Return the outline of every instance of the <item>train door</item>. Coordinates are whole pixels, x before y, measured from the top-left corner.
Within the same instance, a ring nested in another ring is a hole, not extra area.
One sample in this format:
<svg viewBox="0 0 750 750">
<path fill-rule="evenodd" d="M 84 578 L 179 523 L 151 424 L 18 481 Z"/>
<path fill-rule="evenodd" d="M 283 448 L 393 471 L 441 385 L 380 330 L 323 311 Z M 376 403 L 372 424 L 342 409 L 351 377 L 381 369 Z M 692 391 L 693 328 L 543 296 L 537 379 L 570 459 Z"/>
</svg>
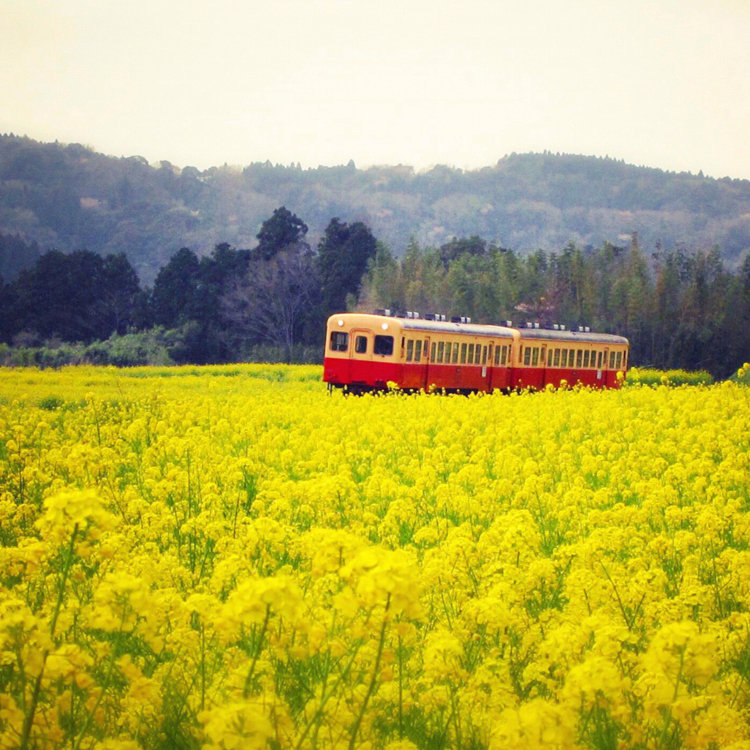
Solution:
<svg viewBox="0 0 750 750">
<path fill-rule="evenodd" d="M 501 339 L 498 341 L 494 342 L 490 348 L 489 367 L 490 365 L 490 376 L 489 391 L 502 390 L 509 386 L 508 374 L 508 370 L 510 366 L 510 361 L 511 339 Z"/>
<path fill-rule="evenodd" d="M 371 365 L 373 357 L 373 332 L 366 329 L 351 329 L 348 367 L 349 365 L 349 382 L 355 385 L 372 385 Z"/>
<path fill-rule="evenodd" d="M 425 390 L 428 390 L 433 383 L 431 381 L 431 376 L 430 372 L 432 363 L 431 356 L 431 336 L 426 336 L 423 340 L 422 360 L 420 383 L 420 387 Z"/>
<path fill-rule="evenodd" d="M 604 387 L 611 387 L 612 383 L 610 378 L 609 363 L 610 351 L 607 346 L 603 351 L 602 367 L 597 372 L 598 384 Z"/>
<path fill-rule="evenodd" d="M 487 344 L 482 344 L 481 367 L 481 390 L 488 392 L 492 391 L 491 382 L 493 349 L 493 345 L 491 342 Z"/>
</svg>

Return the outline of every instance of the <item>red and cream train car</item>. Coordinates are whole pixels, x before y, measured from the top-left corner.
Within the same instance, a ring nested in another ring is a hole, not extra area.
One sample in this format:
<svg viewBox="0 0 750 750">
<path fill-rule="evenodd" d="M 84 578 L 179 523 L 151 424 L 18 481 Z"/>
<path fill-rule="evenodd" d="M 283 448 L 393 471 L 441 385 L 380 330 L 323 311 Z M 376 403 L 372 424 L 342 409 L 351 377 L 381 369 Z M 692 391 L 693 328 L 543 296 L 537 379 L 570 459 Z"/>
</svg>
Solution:
<svg viewBox="0 0 750 750">
<path fill-rule="evenodd" d="M 617 373 L 626 373 L 629 343 L 625 337 L 591 332 L 476 324 L 441 320 L 357 313 L 342 313 L 330 317 L 327 324 L 323 379 L 332 387 L 339 387 L 355 392 L 384 389 L 391 383 L 408 390 L 487 391 L 527 388 L 541 389 L 550 384 L 557 387 L 564 381 L 570 385 L 580 384 L 593 387 L 615 388 L 621 385 Z"/>
</svg>

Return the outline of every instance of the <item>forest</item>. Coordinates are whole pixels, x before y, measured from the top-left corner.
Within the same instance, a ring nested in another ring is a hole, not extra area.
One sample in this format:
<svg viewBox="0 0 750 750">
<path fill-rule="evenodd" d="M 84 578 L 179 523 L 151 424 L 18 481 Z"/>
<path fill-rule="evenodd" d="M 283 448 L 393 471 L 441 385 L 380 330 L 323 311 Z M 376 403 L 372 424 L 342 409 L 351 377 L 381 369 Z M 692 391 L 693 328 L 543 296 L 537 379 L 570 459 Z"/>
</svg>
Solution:
<svg viewBox="0 0 750 750">
<path fill-rule="evenodd" d="M 386 308 L 470 316 L 474 322 L 559 323 L 626 335 L 631 341 L 631 364 L 661 368 L 705 369 L 717 377 L 729 376 L 750 353 L 750 255 L 736 269 L 728 266 L 718 249 L 657 248 L 646 253 L 636 233 L 625 243 L 583 248 L 572 242 L 555 251 L 516 252 L 475 235 L 454 238 L 438 246 L 422 245 L 413 238 L 400 258 L 363 223 L 331 218 L 316 245 L 308 240 L 308 224 L 283 205 L 263 221 L 252 248 L 239 249 L 226 242 L 216 244 L 211 253 L 200 258 L 190 247 L 180 248 L 157 272 L 153 285 L 143 287 L 133 266 L 124 253 L 101 255 L 84 249 L 65 254 L 55 249 L 39 254 L 36 261 L 0 290 L 0 362 L 52 366 L 80 361 L 117 365 L 254 361 L 321 362 L 325 318 L 344 309 Z M 2 246 L 23 242 L 16 236 L 0 236 Z"/>
<path fill-rule="evenodd" d="M 41 143 L 20 136 L 0 135 L 0 234 L 22 240 L 22 245 L 0 247 L 0 277 L 13 282 L 22 268 L 31 268 L 41 253 L 53 248 L 67 254 L 84 248 L 104 256 L 125 254 L 143 285 L 152 286 L 158 273 L 181 247 L 190 247 L 199 258 L 207 257 L 221 241 L 239 249 L 253 247 L 262 224 L 278 206 L 287 206 L 308 223 L 307 241 L 315 248 L 332 216 L 363 223 L 400 259 L 413 239 L 423 248 L 438 248 L 456 238 L 476 236 L 525 256 L 536 251 L 558 252 L 570 243 L 591 252 L 607 243 L 626 244 L 635 232 L 647 254 L 658 248 L 683 248 L 687 253 L 717 247 L 726 266 L 736 271 L 750 248 L 750 181 L 671 172 L 626 164 L 620 160 L 563 154 L 508 154 L 484 169 L 466 170 L 440 165 L 419 172 L 405 165 L 358 167 L 353 163 L 302 169 L 299 164 L 254 163 L 246 166 L 224 165 L 201 170 L 164 161 L 154 164 L 139 156 L 113 158 L 79 144 Z"/>
</svg>

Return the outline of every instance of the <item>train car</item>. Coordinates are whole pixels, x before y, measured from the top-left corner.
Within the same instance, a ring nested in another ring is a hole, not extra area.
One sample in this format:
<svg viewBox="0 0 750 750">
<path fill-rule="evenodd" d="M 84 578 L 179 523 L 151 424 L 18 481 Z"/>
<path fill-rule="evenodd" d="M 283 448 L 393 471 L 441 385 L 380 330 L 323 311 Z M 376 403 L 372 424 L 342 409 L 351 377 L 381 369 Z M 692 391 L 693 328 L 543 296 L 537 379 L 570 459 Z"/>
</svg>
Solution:
<svg viewBox="0 0 750 750">
<path fill-rule="evenodd" d="M 526 388 L 540 389 L 549 384 L 558 386 L 564 381 L 571 385 L 578 383 L 596 387 L 619 387 L 617 371 L 626 372 L 628 343 L 624 337 L 582 331 L 578 332 L 535 328 L 515 328 L 510 325 L 477 325 L 464 318 L 448 321 L 442 316 L 419 317 L 411 312 L 401 317 L 385 314 L 342 313 L 331 316 L 327 323 L 323 378 L 330 388 L 337 387 L 353 392 L 384 390 L 392 385 L 405 390 L 443 390 L 449 392 L 493 391 Z"/>
<path fill-rule="evenodd" d="M 588 387 L 617 388 L 622 383 L 617 374 L 627 372 L 629 344 L 628 339 L 616 335 L 591 332 L 587 329 L 575 331 L 534 328 L 519 328 L 519 348 L 514 368 L 513 385 L 518 388 L 529 387 L 539 389 L 549 384 L 559 387 L 563 381 L 570 385 L 580 384 Z"/>
</svg>

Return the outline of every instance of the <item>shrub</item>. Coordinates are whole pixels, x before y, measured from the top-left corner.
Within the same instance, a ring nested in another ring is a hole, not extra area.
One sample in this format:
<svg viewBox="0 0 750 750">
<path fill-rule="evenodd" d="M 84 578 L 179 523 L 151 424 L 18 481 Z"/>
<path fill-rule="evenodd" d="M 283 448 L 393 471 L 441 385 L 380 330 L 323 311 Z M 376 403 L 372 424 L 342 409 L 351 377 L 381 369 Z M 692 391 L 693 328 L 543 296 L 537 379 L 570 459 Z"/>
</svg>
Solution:
<svg viewBox="0 0 750 750">
<path fill-rule="evenodd" d="M 687 385 L 695 386 L 704 385 L 711 385 L 714 381 L 713 376 L 706 371 L 662 370 L 647 368 L 634 368 L 628 371 L 625 382 L 626 386 L 640 385 L 652 387 L 662 385 L 672 386 Z"/>
</svg>

